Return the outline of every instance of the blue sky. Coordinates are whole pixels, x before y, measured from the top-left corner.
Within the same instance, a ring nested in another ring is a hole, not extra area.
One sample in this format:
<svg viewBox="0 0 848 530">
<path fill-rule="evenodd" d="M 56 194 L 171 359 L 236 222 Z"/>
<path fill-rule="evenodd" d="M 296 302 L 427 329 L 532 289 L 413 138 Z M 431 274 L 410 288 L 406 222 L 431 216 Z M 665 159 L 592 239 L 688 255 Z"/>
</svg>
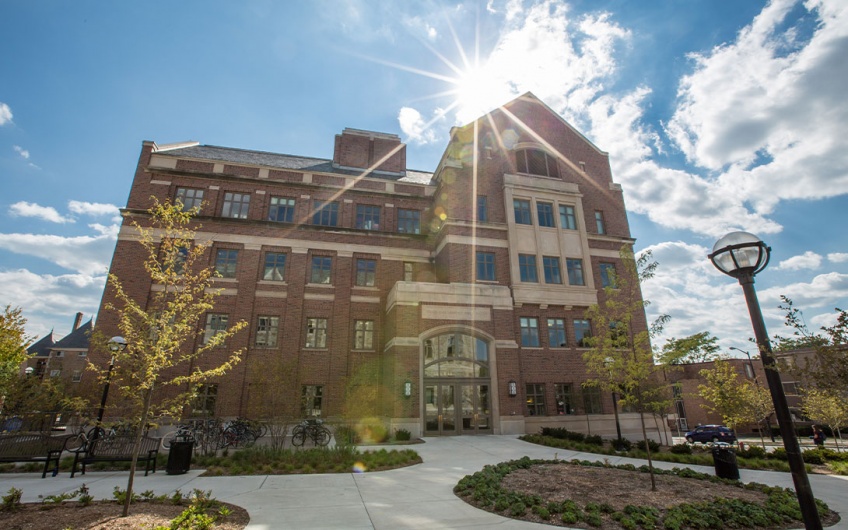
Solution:
<svg viewBox="0 0 848 530">
<path fill-rule="evenodd" d="M 530 90 L 610 155 L 614 178 L 623 185 L 637 250 L 651 249 L 660 265 L 658 276 L 643 287 L 651 316 L 670 313 L 665 339 L 709 330 L 726 346 L 747 347 L 752 334 L 739 284 L 715 271 L 705 257 L 721 234 L 738 228 L 758 234 L 773 248 L 772 263 L 756 280 L 770 333 L 785 333 L 777 307 L 781 293 L 795 299 L 813 329 L 833 321 L 834 307 L 848 307 L 848 239 L 844 230 L 848 200 L 848 99 L 848 4 L 834 0 L 786 1 L 678 0 L 401 2 L 370 0 L 110 3 L 6 0 L 0 18 L 0 270 L 0 303 L 22 307 L 33 336 L 56 330 L 57 339 L 70 330 L 74 313 L 96 314 L 119 222 L 118 208 L 125 203 L 143 139 L 166 143 L 182 141 L 331 158 L 334 135 L 348 127 L 400 134 L 406 143 L 409 168 L 433 171 L 446 144 L 449 129 Z"/>
</svg>

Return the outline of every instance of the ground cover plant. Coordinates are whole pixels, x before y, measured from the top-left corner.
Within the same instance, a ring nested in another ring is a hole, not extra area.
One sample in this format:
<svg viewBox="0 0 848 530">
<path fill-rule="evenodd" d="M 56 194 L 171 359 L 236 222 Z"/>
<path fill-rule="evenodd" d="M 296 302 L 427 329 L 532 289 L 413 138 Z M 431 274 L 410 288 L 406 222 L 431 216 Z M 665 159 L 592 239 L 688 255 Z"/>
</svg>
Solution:
<svg viewBox="0 0 848 530">
<path fill-rule="evenodd" d="M 788 489 L 721 479 L 687 469 L 655 470 L 657 491 L 651 491 L 647 465 L 637 468 L 632 465 L 613 466 L 606 462 L 547 460 L 533 460 L 525 458 L 484 467 L 481 471 L 462 478 L 454 489 L 455 494 L 477 507 L 508 517 L 554 525 L 603 530 L 621 529 L 650 529 L 719 528 L 740 527 L 770 529 L 797 527 L 801 521 L 801 512 L 794 492 Z M 839 521 L 839 515 L 829 510 L 826 504 L 816 500 L 825 527 Z"/>
</svg>

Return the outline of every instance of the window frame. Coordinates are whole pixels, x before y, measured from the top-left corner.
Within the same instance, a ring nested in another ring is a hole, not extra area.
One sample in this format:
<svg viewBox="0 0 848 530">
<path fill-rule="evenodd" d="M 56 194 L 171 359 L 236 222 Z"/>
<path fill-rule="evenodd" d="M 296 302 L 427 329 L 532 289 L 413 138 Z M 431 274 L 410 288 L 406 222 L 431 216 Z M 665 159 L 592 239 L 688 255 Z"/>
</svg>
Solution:
<svg viewBox="0 0 848 530">
<path fill-rule="evenodd" d="M 528 199 L 513 198 L 514 220 L 515 224 L 530 226 L 533 226 L 531 203 L 532 202 Z"/>
<path fill-rule="evenodd" d="M 563 280 L 561 272 L 560 258 L 556 256 L 543 256 L 543 273 L 546 284 L 562 284 Z"/>
<path fill-rule="evenodd" d="M 315 199 L 313 202 L 312 224 L 318 226 L 327 226 L 334 227 L 338 226 L 339 210 L 339 203 L 336 201 L 329 201 L 325 202 L 321 200 Z"/>
<path fill-rule="evenodd" d="M 270 199 L 268 217 L 268 221 L 293 223 L 296 205 L 296 199 L 290 197 L 278 196 L 272 196 Z M 288 204 L 279 204 L 282 201 L 286 201 Z M 276 200 L 278 204 L 274 204 Z"/>
<path fill-rule="evenodd" d="M 476 279 L 479 281 L 496 281 L 495 260 L 495 252 L 476 251 Z"/>
<path fill-rule="evenodd" d="M 397 213 L 397 232 L 405 234 L 415 234 L 417 235 L 421 233 L 420 226 L 420 220 L 421 214 L 420 210 L 398 208 Z"/>
<path fill-rule="evenodd" d="M 240 219 L 248 219 L 249 215 L 251 193 L 237 192 L 225 192 L 223 206 L 222 204 L 221 216 L 225 218 Z"/>
<path fill-rule="evenodd" d="M 538 272 L 536 260 L 536 256 L 532 254 L 518 254 L 519 276 L 521 282 L 530 283 L 538 283 Z"/>
<path fill-rule="evenodd" d="M 362 230 L 375 231 L 380 230 L 381 207 L 376 205 L 366 204 L 356 204 L 355 228 Z"/>
<path fill-rule="evenodd" d="M 515 150 L 516 171 L 527 175 L 540 176 L 550 178 L 560 178 L 559 166 L 556 158 L 543 149 L 528 147 Z M 541 165 L 544 165 L 544 172 L 542 172 Z"/>
<path fill-rule="evenodd" d="M 536 317 L 519 317 L 520 339 L 520 347 L 535 348 L 541 347 L 539 335 L 539 319 Z"/>
<path fill-rule="evenodd" d="M 414 263 L 410 262 L 403 262 L 403 266 L 404 268 L 403 272 L 404 276 L 404 282 L 414 282 Z"/>
<path fill-rule="evenodd" d="M 323 385 L 302 385 L 301 400 L 301 414 L 305 417 L 321 417 L 323 406 Z"/>
<path fill-rule="evenodd" d="M 547 416 L 545 398 L 545 383 L 525 383 L 525 398 L 527 406 L 527 411 L 529 416 Z"/>
<path fill-rule="evenodd" d="M 323 317 L 307 317 L 306 334 L 306 339 L 304 345 L 305 349 L 327 349 L 328 329 L 328 319 Z"/>
<path fill-rule="evenodd" d="M 576 212 L 574 206 L 568 205 L 559 205 L 560 225 L 560 229 L 573 230 L 577 230 L 577 221 Z"/>
<path fill-rule="evenodd" d="M 567 339 L 566 322 L 564 318 L 547 318 L 548 342 L 549 348 L 567 348 L 568 346 Z M 555 340 L 559 338 L 563 339 L 561 341 Z"/>
<path fill-rule="evenodd" d="M 354 320 L 354 341 L 353 348 L 356 350 L 374 350 L 375 326 L 375 320 L 358 320 Z"/>
<path fill-rule="evenodd" d="M 604 288 L 609 287 L 616 288 L 615 282 L 616 274 L 616 268 L 614 263 L 608 262 L 599 262 L 599 271 L 601 282 L 601 287 Z M 614 275 L 610 276 L 609 271 L 612 270 L 613 274 Z"/>
<path fill-rule="evenodd" d="M 553 203 L 545 202 L 536 202 L 537 218 L 537 222 L 540 227 L 556 228 L 556 221 L 554 215 Z"/>
<path fill-rule="evenodd" d="M 566 258 L 566 265 L 569 285 L 580 286 L 586 286 L 584 271 L 583 270 L 583 260 L 579 258 Z"/>
<path fill-rule="evenodd" d="M 369 258 L 357 258 L 355 265 L 355 273 L 354 284 L 358 287 L 374 287 L 376 284 L 376 273 L 377 261 Z"/>
<path fill-rule="evenodd" d="M 595 415 L 604 413 L 600 388 L 596 387 L 584 387 L 582 393 L 584 412 L 587 415 Z"/>
<path fill-rule="evenodd" d="M 286 272 L 287 254 L 283 252 L 277 252 L 269 251 L 265 253 L 265 258 L 263 266 L 263 274 L 262 279 L 266 281 L 280 281 L 284 282 L 286 277 Z M 269 258 L 274 257 L 273 263 L 269 270 Z M 280 278 L 274 278 L 275 272 Z M 270 272 L 271 279 L 268 277 Z M 280 264 L 280 258 L 282 258 L 281 262 Z"/>
<path fill-rule="evenodd" d="M 477 195 L 477 222 L 488 222 L 488 207 L 487 196 L 483 195 Z"/>
<path fill-rule="evenodd" d="M 229 315 L 226 313 L 207 313 L 207 316 L 204 328 L 203 344 L 208 344 L 214 336 L 215 336 L 226 331 L 228 327 L 228 321 Z"/>
<path fill-rule="evenodd" d="M 597 233 L 600 235 L 606 235 L 607 233 L 603 211 L 599 210 L 595 210 L 594 214 L 596 226 Z"/>
<path fill-rule="evenodd" d="M 578 348 L 587 348 L 592 347 L 585 343 L 586 339 L 593 337 L 591 321 L 587 319 L 573 319 L 573 326 L 575 339 L 575 343 Z"/>
<path fill-rule="evenodd" d="M 279 316 L 267 315 L 259 315 L 257 318 L 256 331 L 254 339 L 254 346 L 258 348 L 277 348 L 279 329 Z M 260 341 L 260 337 L 264 337 L 264 341 Z M 267 321 L 263 327 L 263 320 Z"/>
<path fill-rule="evenodd" d="M 312 256 L 310 271 L 310 284 L 328 285 L 332 285 L 332 276 L 333 260 L 332 256 Z"/>
<path fill-rule="evenodd" d="M 192 209 L 197 207 L 198 214 L 202 208 L 205 193 L 205 189 L 186 187 L 177 187 L 175 194 L 175 202 L 178 201 L 183 204 L 182 211 L 186 212 Z M 191 197 L 189 197 L 189 192 L 193 192 Z"/>
<path fill-rule="evenodd" d="M 215 271 L 219 274 L 221 278 L 228 278 L 232 279 L 237 277 L 239 250 L 237 249 L 220 248 L 216 250 L 215 267 Z"/>
<path fill-rule="evenodd" d="M 205 383 L 197 386 L 191 404 L 191 416 L 199 416 L 210 417 L 215 415 L 215 410 L 217 403 L 217 397 L 220 386 L 216 383 Z"/>
</svg>

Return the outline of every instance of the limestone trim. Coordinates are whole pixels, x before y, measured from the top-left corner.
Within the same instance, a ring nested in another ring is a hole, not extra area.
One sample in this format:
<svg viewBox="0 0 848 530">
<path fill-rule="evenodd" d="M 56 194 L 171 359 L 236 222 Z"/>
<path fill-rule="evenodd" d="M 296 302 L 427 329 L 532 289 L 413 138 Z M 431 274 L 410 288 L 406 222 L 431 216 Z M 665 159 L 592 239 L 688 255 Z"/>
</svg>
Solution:
<svg viewBox="0 0 848 530">
<path fill-rule="evenodd" d="M 256 297 L 271 298 L 278 298 L 283 299 L 287 298 L 287 292 L 274 291 L 256 290 L 255 295 Z"/>
<path fill-rule="evenodd" d="M 330 301 L 335 301 L 335 294 L 326 294 L 308 293 L 304 293 L 303 297 L 305 301 L 306 300 Z"/>
<path fill-rule="evenodd" d="M 383 351 L 386 352 L 396 347 L 419 347 L 419 339 L 416 337 L 394 337 L 387 342 L 385 346 Z"/>
<path fill-rule="evenodd" d="M 350 298 L 351 302 L 364 303 L 380 303 L 380 298 L 378 297 L 360 296 L 356 295 L 352 295 Z"/>
<path fill-rule="evenodd" d="M 434 255 L 438 256 L 447 244 L 455 244 L 482 247 L 505 248 L 509 248 L 509 242 L 506 240 L 457 235 L 448 235 L 442 239 L 435 250 Z"/>
<path fill-rule="evenodd" d="M 386 309 L 388 313 L 397 305 L 440 304 L 452 304 L 460 306 L 488 306 L 496 310 L 513 310 L 513 302 L 509 287 L 503 286 L 457 283 L 446 284 L 419 282 L 408 282 L 398 281 L 387 295 Z"/>
<path fill-rule="evenodd" d="M 488 307 L 447 306 L 443 305 L 424 305 L 420 316 L 424 319 L 464 321 L 475 321 L 488 322 L 492 320 L 491 309 Z"/>
<path fill-rule="evenodd" d="M 553 286 L 549 284 L 540 283 L 538 284 L 514 284 L 512 287 L 514 299 L 517 304 L 535 304 L 583 306 L 590 306 L 598 303 L 597 291 L 588 287 L 575 287 L 564 285 Z"/>
<path fill-rule="evenodd" d="M 171 185 L 171 181 L 167 181 L 161 180 L 151 179 L 149 184 L 156 185 L 165 185 L 169 186 Z"/>
</svg>

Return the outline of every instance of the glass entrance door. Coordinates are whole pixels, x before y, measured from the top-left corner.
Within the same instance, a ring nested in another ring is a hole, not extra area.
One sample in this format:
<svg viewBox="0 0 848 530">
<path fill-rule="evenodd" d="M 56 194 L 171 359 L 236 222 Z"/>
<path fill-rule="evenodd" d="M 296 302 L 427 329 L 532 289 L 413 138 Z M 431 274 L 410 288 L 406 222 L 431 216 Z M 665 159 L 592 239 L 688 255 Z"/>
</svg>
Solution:
<svg viewBox="0 0 848 530">
<path fill-rule="evenodd" d="M 492 433 L 491 417 L 489 401 L 489 384 L 481 384 L 471 383 L 458 385 L 460 389 L 461 403 L 461 430 L 463 434 Z"/>
<path fill-rule="evenodd" d="M 425 385 L 425 434 L 435 435 L 492 433 L 489 388 L 489 384 L 467 383 L 452 383 L 433 383 Z"/>
<path fill-rule="evenodd" d="M 457 434 L 456 384 L 425 384 L 425 433 L 432 435 L 444 435 Z"/>
</svg>

